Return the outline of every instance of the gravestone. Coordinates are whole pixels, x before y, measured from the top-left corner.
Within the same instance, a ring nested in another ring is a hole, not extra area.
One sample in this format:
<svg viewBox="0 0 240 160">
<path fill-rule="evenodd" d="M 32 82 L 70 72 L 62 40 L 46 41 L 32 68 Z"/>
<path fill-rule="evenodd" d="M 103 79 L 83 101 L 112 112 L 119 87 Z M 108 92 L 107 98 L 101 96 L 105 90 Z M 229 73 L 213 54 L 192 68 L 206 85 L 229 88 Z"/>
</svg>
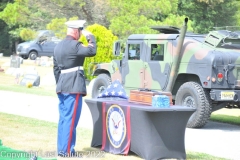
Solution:
<svg viewBox="0 0 240 160">
<path fill-rule="evenodd" d="M 20 79 L 18 78 L 23 75 L 23 72 L 21 68 L 20 70 L 20 65 L 22 62 L 22 58 L 16 55 L 17 54 L 12 54 L 14 55 L 11 55 L 10 60 L 10 65 L 6 72 L 6 74 L 12 75 L 17 77 L 16 78 L 16 79 Z"/>
<path fill-rule="evenodd" d="M 40 75 L 39 77 L 37 70 L 33 67 L 31 67 L 27 69 L 26 73 L 22 79 L 20 83 L 20 85 L 25 86 L 27 86 L 25 85 L 29 82 L 34 86 L 39 86 L 40 84 Z"/>
<path fill-rule="evenodd" d="M 44 56 L 42 57 L 37 57 L 35 61 L 35 64 L 39 66 L 41 66 L 50 67 L 52 64 L 52 59 L 48 57 Z"/>
<path fill-rule="evenodd" d="M 25 86 L 26 86 L 26 84 L 30 82 L 33 86 L 39 86 L 40 84 L 40 76 L 35 74 L 25 74 L 23 78 L 20 83 L 20 85 Z"/>
<path fill-rule="evenodd" d="M 20 57 L 16 55 L 12 55 L 10 58 L 10 67 L 13 68 L 20 68 L 21 61 Z"/>
</svg>

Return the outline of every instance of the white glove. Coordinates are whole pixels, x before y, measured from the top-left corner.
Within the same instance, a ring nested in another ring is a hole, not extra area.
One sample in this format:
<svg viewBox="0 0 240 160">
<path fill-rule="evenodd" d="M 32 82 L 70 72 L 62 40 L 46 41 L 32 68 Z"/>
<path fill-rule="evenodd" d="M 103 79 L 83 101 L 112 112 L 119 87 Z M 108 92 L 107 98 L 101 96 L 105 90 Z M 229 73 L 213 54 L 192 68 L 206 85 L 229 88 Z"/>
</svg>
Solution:
<svg viewBox="0 0 240 160">
<path fill-rule="evenodd" d="M 82 34 L 86 37 L 89 35 L 92 35 L 92 33 L 86 30 L 82 30 Z"/>
</svg>

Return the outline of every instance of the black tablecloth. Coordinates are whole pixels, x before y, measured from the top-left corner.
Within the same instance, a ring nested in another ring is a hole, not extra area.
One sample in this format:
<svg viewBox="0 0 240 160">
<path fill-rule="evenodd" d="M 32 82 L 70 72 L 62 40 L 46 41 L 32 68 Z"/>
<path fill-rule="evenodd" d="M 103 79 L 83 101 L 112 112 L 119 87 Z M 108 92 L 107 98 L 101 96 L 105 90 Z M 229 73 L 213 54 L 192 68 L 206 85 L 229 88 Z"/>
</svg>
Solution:
<svg viewBox="0 0 240 160">
<path fill-rule="evenodd" d="M 192 114 L 196 109 L 187 107 L 179 106 L 171 106 L 168 108 L 156 108 L 149 106 L 134 103 L 130 103 L 126 100 L 118 99 L 110 99 L 103 98 L 99 99 L 84 99 L 88 106 L 92 115 L 93 123 L 93 135 L 91 145 L 93 147 L 102 145 L 102 104 L 103 102 L 112 104 L 116 104 L 120 106 L 130 106 L 131 136 L 131 141 L 130 150 L 138 155 L 143 159 L 152 160 L 158 159 L 169 158 L 186 159 L 185 144 L 184 142 L 186 125 L 188 120 Z"/>
</svg>

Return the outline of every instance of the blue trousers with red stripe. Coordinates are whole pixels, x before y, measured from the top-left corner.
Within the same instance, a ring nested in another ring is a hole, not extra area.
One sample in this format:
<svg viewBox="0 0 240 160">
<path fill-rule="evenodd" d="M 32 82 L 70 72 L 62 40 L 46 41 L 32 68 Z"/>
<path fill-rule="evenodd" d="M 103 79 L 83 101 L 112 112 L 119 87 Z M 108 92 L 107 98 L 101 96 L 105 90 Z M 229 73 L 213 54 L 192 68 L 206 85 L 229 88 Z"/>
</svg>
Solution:
<svg viewBox="0 0 240 160">
<path fill-rule="evenodd" d="M 82 95 L 78 94 L 70 94 L 58 93 L 59 103 L 59 120 L 58 127 L 57 146 L 58 154 L 65 155 L 69 155 L 74 153 L 75 151 L 74 149 L 76 141 L 76 128 L 81 114 L 82 104 Z"/>
</svg>

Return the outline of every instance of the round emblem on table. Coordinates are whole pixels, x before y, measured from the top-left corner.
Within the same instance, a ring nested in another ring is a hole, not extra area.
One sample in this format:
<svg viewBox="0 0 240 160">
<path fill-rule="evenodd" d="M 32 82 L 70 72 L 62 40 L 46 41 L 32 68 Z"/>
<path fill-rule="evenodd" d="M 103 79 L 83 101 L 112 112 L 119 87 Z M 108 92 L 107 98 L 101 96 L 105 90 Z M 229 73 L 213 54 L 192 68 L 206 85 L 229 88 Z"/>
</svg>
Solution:
<svg viewBox="0 0 240 160">
<path fill-rule="evenodd" d="M 108 138 L 110 142 L 115 148 L 119 148 L 124 140 L 126 135 L 126 125 L 125 116 L 123 111 L 120 106 L 116 105 L 111 105 L 107 112 L 106 122 L 107 130 L 107 132 Z"/>
</svg>

